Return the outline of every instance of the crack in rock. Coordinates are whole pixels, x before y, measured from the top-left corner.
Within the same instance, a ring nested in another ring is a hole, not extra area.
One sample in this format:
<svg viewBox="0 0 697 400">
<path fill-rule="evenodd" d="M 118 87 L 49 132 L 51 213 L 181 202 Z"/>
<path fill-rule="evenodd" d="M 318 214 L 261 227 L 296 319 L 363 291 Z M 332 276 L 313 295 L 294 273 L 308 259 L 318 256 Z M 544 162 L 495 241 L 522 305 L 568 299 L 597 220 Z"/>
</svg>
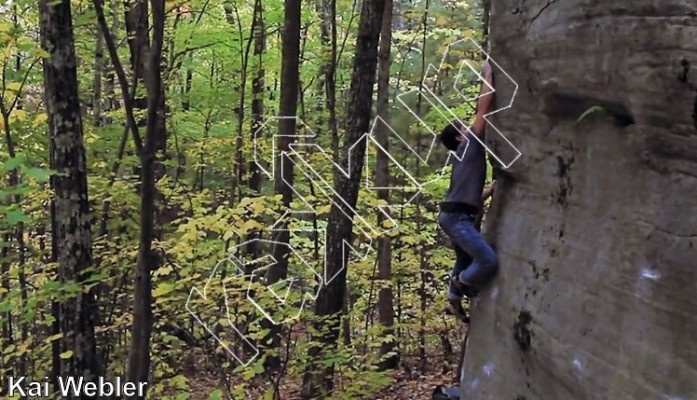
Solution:
<svg viewBox="0 0 697 400">
<path fill-rule="evenodd" d="M 529 23 L 529 27 L 540 17 L 543 12 L 549 8 L 552 4 L 556 3 L 557 0 L 549 0 L 532 18 Z"/>
</svg>

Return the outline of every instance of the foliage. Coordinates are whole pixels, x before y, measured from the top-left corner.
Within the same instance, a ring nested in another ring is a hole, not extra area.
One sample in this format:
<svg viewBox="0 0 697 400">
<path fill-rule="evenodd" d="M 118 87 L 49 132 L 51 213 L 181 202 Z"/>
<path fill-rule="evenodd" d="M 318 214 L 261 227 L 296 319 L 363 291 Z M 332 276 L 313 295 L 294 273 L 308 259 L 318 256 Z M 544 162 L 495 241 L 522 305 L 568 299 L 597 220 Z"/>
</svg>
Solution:
<svg viewBox="0 0 697 400">
<path fill-rule="evenodd" d="M 267 227 L 283 213 L 279 196 L 274 196 L 273 183 L 265 178 L 259 192 L 246 184 L 251 176 L 250 164 L 255 158 L 252 136 L 252 80 L 261 68 L 264 74 L 264 119 L 277 113 L 280 83 L 283 0 L 262 1 L 266 48 L 261 56 L 251 53 L 254 2 L 234 0 L 168 1 L 164 70 L 167 107 L 167 148 L 163 163 L 167 171 L 156 184 L 163 200 L 159 207 L 156 247 L 163 263 L 152 273 L 155 323 L 151 351 L 153 358 L 150 397 L 166 399 L 221 398 L 257 392 L 270 399 L 275 389 L 292 393 L 305 368 L 313 317 L 307 304 L 301 318 L 288 325 L 282 349 L 264 347 L 268 332 L 262 316 L 244 295 L 244 280 L 236 283 L 239 294 L 221 302 L 205 303 L 207 315 L 224 315 L 226 310 L 264 350 L 262 356 L 247 368 L 240 368 L 184 308 L 192 287 L 204 287 L 218 261 L 230 256 L 228 250 L 256 235 L 271 240 Z M 134 272 L 139 240 L 139 159 L 129 135 L 121 152 L 125 126 L 124 101 L 96 24 L 96 13 L 90 0 L 72 1 L 87 162 L 94 260 L 88 279 L 81 282 L 63 281 L 51 256 L 50 177 L 61 172 L 49 170 L 49 145 L 46 133 L 47 118 L 42 100 L 41 58 L 47 55 L 39 46 L 38 15 L 34 2 L 18 0 L 0 6 L 3 119 L 0 123 L 4 139 L 0 141 L 0 326 L 4 339 L 0 357 L 0 377 L 27 373 L 39 378 L 50 374 L 51 344 L 61 338 L 53 332 L 52 302 L 65 302 L 96 286 L 99 308 L 97 331 L 100 355 L 110 377 L 125 375 L 130 333 Z M 447 188 L 445 154 L 438 155 L 439 166 L 420 170 L 412 156 L 395 141 L 392 152 L 427 185 L 423 194 L 409 206 L 391 211 L 399 226 L 393 231 L 393 278 L 388 281 L 377 280 L 374 251 L 365 259 L 352 261 L 349 273 L 349 306 L 343 321 L 350 341 L 317 362 L 337 366 L 337 399 L 366 398 L 390 385 L 391 373 L 376 370 L 382 341 L 396 341 L 405 366 L 413 368 L 419 356 L 421 337 L 433 361 L 442 359 L 444 338 L 459 347 L 457 323 L 442 313 L 446 288 L 442 278 L 449 270 L 453 254 L 438 229 L 435 207 Z M 438 65 L 448 43 L 465 36 L 479 40 L 479 8 L 474 1 L 426 1 L 400 2 L 395 25 L 391 83 L 392 95 L 418 88 L 428 64 Z M 299 115 L 317 135 L 312 141 L 328 150 L 333 146 L 321 74 L 330 59 L 328 45 L 322 38 L 322 20 L 318 0 L 304 2 Z M 340 136 L 343 131 L 347 85 L 350 79 L 358 9 L 352 1 L 337 0 L 337 29 L 340 48 L 336 74 Z M 295 214 L 289 221 L 292 228 L 307 230 L 325 229 L 329 206 L 316 188 L 296 176 L 296 186 L 318 213 L 315 219 Z M 129 48 L 125 30 L 123 1 L 106 1 L 106 17 L 130 79 Z M 322 235 L 294 232 L 290 243 L 314 270 L 321 270 Z M 395 332 L 388 335 L 377 322 L 377 292 L 385 285 L 393 288 L 396 317 Z M 392 126 L 407 142 L 423 136 L 425 130 L 396 100 L 392 102 Z M 286 360 L 284 384 L 274 387 L 262 366 L 267 356 L 276 353 Z M 422 100 L 406 100 L 435 131 L 444 123 L 439 111 Z M 359 205 L 371 223 L 377 224 L 377 192 L 361 189 Z M 328 160 L 315 153 L 309 158 L 330 183 L 333 174 Z M 276 300 L 258 283 L 252 288 L 261 304 L 272 308 Z M 472 107 L 449 97 L 449 103 L 462 116 L 472 117 Z M 230 322 L 223 318 L 210 322 L 213 330 L 225 331 Z M 394 203 L 405 202 L 410 194 L 394 190 Z M 393 170 L 394 184 L 406 182 L 406 175 Z M 425 82 L 441 88 L 454 83 L 451 77 L 439 82 Z M 203 375 L 213 382 L 202 389 L 197 383 Z M 454 71 L 459 53 L 444 65 Z M 298 211 L 308 207 L 296 197 L 293 206 Z M 260 154 L 268 153 L 269 142 L 260 143 Z M 305 271 L 305 285 L 312 285 L 313 276 Z M 290 297 L 290 301 L 296 309 L 302 300 Z M 146 93 L 141 84 L 135 97 Z M 60 358 L 73 357 L 68 350 Z M 276 129 L 267 125 L 266 135 Z M 466 88 L 473 95 L 478 88 Z"/>
</svg>

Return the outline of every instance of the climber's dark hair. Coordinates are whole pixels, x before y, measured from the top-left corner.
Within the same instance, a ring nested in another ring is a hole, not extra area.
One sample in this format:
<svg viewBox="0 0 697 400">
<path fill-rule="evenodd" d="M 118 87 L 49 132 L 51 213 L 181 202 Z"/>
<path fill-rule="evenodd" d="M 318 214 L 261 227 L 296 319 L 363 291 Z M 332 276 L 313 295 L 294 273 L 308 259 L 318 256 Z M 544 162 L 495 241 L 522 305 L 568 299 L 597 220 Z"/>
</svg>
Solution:
<svg viewBox="0 0 697 400">
<path fill-rule="evenodd" d="M 456 151 L 460 143 L 457 138 L 462 132 L 457 128 L 460 124 L 456 121 L 453 121 L 444 128 L 439 135 L 439 139 L 444 146 L 448 149 L 452 151 Z"/>
</svg>

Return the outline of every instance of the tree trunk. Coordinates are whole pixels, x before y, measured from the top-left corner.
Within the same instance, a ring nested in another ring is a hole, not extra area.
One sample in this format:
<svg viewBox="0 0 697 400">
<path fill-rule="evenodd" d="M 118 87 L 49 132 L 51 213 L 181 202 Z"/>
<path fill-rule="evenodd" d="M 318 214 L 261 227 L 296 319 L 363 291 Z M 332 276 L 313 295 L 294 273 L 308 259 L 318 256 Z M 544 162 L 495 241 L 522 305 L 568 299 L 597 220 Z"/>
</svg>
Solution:
<svg viewBox="0 0 697 400">
<path fill-rule="evenodd" d="M 130 53 L 130 64 L 136 80 L 141 81 L 144 77 L 148 61 L 147 56 L 149 49 L 149 36 L 148 9 L 147 0 L 132 0 L 126 2 L 125 25 Z M 134 97 L 133 103 L 135 108 L 139 110 L 145 110 L 147 107 L 147 100 L 144 96 Z M 145 120 L 140 120 L 139 126 L 145 125 Z"/>
<path fill-rule="evenodd" d="M 420 271 L 419 275 L 420 279 L 418 292 L 420 297 L 420 308 L 418 337 L 419 343 L 419 369 L 425 373 L 428 365 L 426 353 L 426 319 L 427 301 L 426 278 L 427 269 L 426 258 L 426 243 L 421 242 L 418 250 Z M 427 72 L 426 51 L 429 23 L 430 0 L 426 0 L 424 13 L 422 19 L 421 74 L 421 81 L 423 82 Z M 420 196 L 416 201 L 416 222 L 417 232 L 421 232 L 423 223 L 421 208 L 424 197 Z M 420 91 L 417 98 L 417 103 L 416 107 L 417 115 L 422 115 L 424 100 L 423 93 Z M 420 155 L 421 149 L 421 141 L 422 135 L 418 135 L 416 142 L 416 153 Z M 416 176 L 421 176 L 421 163 L 417 162 L 415 168 Z"/>
<path fill-rule="evenodd" d="M 258 60 L 256 75 L 252 81 L 252 102 L 251 106 L 252 120 L 252 131 L 250 136 L 250 140 L 254 140 L 255 134 L 263 125 L 264 121 L 264 80 L 265 72 L 263 64 L 263 55 L 265 51 L 266 43 L 265 23 L 264 22 L 262 0 L 255 0 L 255 10 L 257 21 L 255 25 L 253 54 Z M 251 161 L 248 163 L 249 175 L 248 187 L 258 194 L 261 192 L 262 178 L 257 162 Z"/>
<path fill-rule="evenodd" d="M 386 0 L 381 31 L 379 52 L 377 106 L 377 115 L 384 120 L 386 126 L 376 131 L 378 141 L 385 151 L 389 151 L 389 135 L 390 131 L 388 127 L 390 123 L 389 86 L 391 51 L 393 4 L 393 0 Z M 392 300 L 393 295 L 392 288 L 392 245 L 390 236 L 385 235 L 378 239 L 378 263 L 379 277 L 382 286 L 378 293 L 378 307 L 379 321 L 385 328 L 385 336 L 394 335 L 393 327 L 394 323 L 394 308 Z M 386 188 L 390 186 L 390 176 L 388 167 L 389 159 L 385 152 L 378 151 L 376 162 L 376 186 Z M 381 356 L 385 357 L 380 364 L 380 369 L 391 369 L 397 366 L 399 359 L 396 349 L 396 339 L 385 341 L 381 344 Z M 390 202 L 389 190 L 380 190 L 377 197 L 389 204 Z M 386 219 L 382 213 L 378 213 L 378 224 L 382 224 Z"/>
<path fill-rule="evenodd" d="M 264 125 L 264 67 L 262 63 L 266 42 L 265 27 L 263 19 L 263 7 L 262 0 L 255 0 L 253 13 L 254 13 L 249 44 L 253 43 L 253 56 L 257 61 L 256 72 L 252 80 L 251 123 L 251 131 L 248 137 L 252 143 L 255 139 L 256 132 Z M 262 187 L 262 174 L 256 162 L 252 160 L 247 163 L 249 174 L 247 181 L 251 197 L 260 195 Z M 251 231 L 245 239 L 248 243 L 245 247 L 245 251 L 253 260 L 261 256 L 261 247 L 255 239 L 262 237 L 259 232 Z M 246 335 L 249 323 L 253 318 L 253 312 L 246 312 L 245 323 L 240 331 Z M 243 81 L 246 80 L 249 59 L 247 55 L 244 65 Z M 253 263 L 246 267 L 246 273 L 251 275 L 255 267 Z M 251 339 L 255 353 L 258 346 L 258 341 Z M 274 367 L 278 367 L 278 359 L 274 359 L 271 363 Z M 244 107 L 244 96 L 241 96 L 240 107 Z M 239 162 L 243 162 L 243 155 L 238 152 Z M 242 183 L 242 176 L 238 174 L 238 181 Z M 244 346 L 242 351 L 252 350 L 248 347 Z M 240 125 L 240 138 L 242 133 Z M 240 150 L 242 142 L 240 139 Z M 281 342 L 276 338 L 277 343 Z"/>
<path fill-rule="evenodd" d="M 191 92 L 193 80 L 193 70 L 190 66 L 193 62 L 193 51 L 187 56 L 189 62 L 185 74 L 185 81 L 184 86 L 182 89 L 182 111 L 190 111 L 191 107 Z"/>
<path fill-rule="evenodd" d="M 462 398 L 493 399 L 688 399 L 697 397 L 697 350 L 693 334 L 697 329 L 697 268 L 697 216 L 697 114 L 695 109 L 697 74 L 691 66 L 697 65 L 696 3 L 679 0 L 615 2 L 593 0 L 547 1 L 493 0 L 490 37 L 493 58 L 520 86 L 511 108 L 497 114 L 492 123 L 522 152 L 522 157 L 502 175 L 484 226 L 487 235 L 496 245 L 501 268 L 498 277 L 473 306 L 470 338 L 461 379 Z M 495 67 L 497 109 L 508 105 L 515 86 Z M 489 132 L 497 150 L 505 141 Z"/>
<path fill-rule="evenodd" d="M 8 275 L 10 264 L 8 254 L 9 254 L 11 237 L 8 233 L 4 233 L 2 239 L 2 243 L 0 243 L 0 259 L 4 261 L 0 261 L 0 285 L 4 290 L 0 297 L 3 302 L 10 291 L 10 283 Z M 10 311 L 3 313 L 0 329 L 0 345 L 4 348 L 8 347 L 12 342 L 12 338 L 10 334 L 11 318 L 12 316 Z M 12 371 L 11 366 L 6 363 L 5 360 L 0 360 L 0 371 L 5 375 L 11 375 Z M 0 390 L 0 394 L 4 394 L 6 393 Z"/>
<path fill-rule="evenodd" d="M 45 96 L 50 140 L 50 167 L 59 173 L 50 179 L 54 195 L 51 206 L 51 216 L 53 241 L 52 256 L 57 263 L 61 282 L 82 282 L 90 276 L 86 270 L 92 263 L 92 250 L 87 181 L 87 174 L 80 108 L 71 8 L 68 0 L 55 1 L 41 0 L 39 4 L 41 40 L 42 46 L 49 54 L 43 64 Z M 93 290 L 82 291 L 73 299 L 66 300 L 59 306 L 60 330 L 63 335 L 60 352 L 73 351 L 72 356 L 62 361 L 59 369 L 62 376 L 82 376 L 88 381 L 100 376 L 94 329 L 94 319 L 97 309 Z"/>
<path fill-rule="evenodd" d="M 348 162 L 345 166 L 350 165 L 348 178 L 341 177 L 335 184 L 337 193 L 352 210 L 356 205 L 361 178 L 366 146 L 363 135 L 370 130 L 373 86 L 375 82 L 375 73 L 377 65 L 377 51 L 385 4 L 383 0 L 365 0 L 362 4 L 360 25 L 357 39 L 347 114 L 346 145 Z M 339 331 L 339 318 L 345 297 L 347 269 L 345 267 L 348 261 L 349 252 L 345 251 L 344 242 L 352 243 L 353 221 L 345 217 L 344 212 L 334 200 L 331 208 L 326 240 L 326 276 L 335 278 L 320 291 L 315 306 L 315 312 L 318 317 L 331 317 L 324 324 L 320 323 L 316 331 L 325 333 L 318 338 L 323 344 L 323 351 L 331 351 L 336 348 Z M 322 393 L 330 393 L 333 387 L 333 365 L 319 372 L 314 364 L 310 364 L 304 378 L 303 387 L 303 398 L 315 397 Z M 320 353 L 319 347 L 311 347 L 310 352 L 311 357 L 317 357 Z"/>
<path fill-rule="evenodd" d="M 118 91 L 116 85 L 116 78 L 115 68 L 110 58 L 108 58 L 105 65 L 105 81 L 104 108 L 105 114 L 119 108 L 119 103 L 117 97 Z M 116 37 L 121 28 L 120 19 L 122 16 L 119 2 L 112 2 L 110 11 L 112 19 L 112 25 L 106 31 L 104 26 L 100 23 L 98 24 L 100 33 L 103 37 L 108 34 L 112 34 Z M 111 123 L 113 118 L 105 117 L 105 123 Z M 104 14 L 103 6 L 101 10 Z"/>
<path fill-rule="evenodd" d="M 131 69 L 134 73 L 134 82 L 140 82 L 147 79 L 146 75 L 153 66 L 149 64 L 151 60 L 150 52 L 156 51 L 152 48 L 156 43 L 151 43 L 149 33 L 151 29 L 148 18 L 148 0 L 132 0 L 127 2 L 125 18 L 130 56 Z M 155 134 L 155 144 L 156 160 L 153 165 L 155 182 L 161 179 L 165 173 L 164 162 L 166 158 L 166 145 L 167 141 L 166 126 L 165 86 L 163 82 L 160 86 L 160 92 L 157 97 L 159 102 L 157 106 L 159 110 L 157 114 L 161 120 L 157 123 L 158 130 Z M 171 210 L 165 210 L 164 197 L 161 193 L 156 192 L 155 197 L 160 209 L 157 212 L 156 224 L 166 225 L 168 221 L 172 220 Z M 132 102 L 135 110 L 148 110 L 148 96 L 134 96 Z M 137 122 L 140 127 L 147 125 L 147 116 Z M 164 69 L 164 62 L 158 65 L 160 69 Z M 162 54 L 157 56 L 162 62 Z M 157 231 L 155 235 L 162 236 Z M 153 18 L 153 30 L 155 22 Z"/>
<path fill-rule="evenodd" d="M 279 116 L 295 117 L 297 113 L 299 85 L 300 38 L 301 22 L 301 0 L 287 0 L 285 4 L 284 30 L 282 45 L 282 62 Z M 275 172 L 274 182 L 275 192 L 283 196 L 283 207 L 288 211 L 292 199 L 293 165 L 290 158 L 283 156 Z M 270 267 L 267 277 L 267 286 L 286 278 L 288 270 L 288 246 L 274 246 L 273 256 L 277 263 Z M 279 147 L 277 154 L 289 151 L 293 139 L 289 136 L 295 134 L 296 118 L 286 118 L 279 120 Z M 279 348 L 281 325 L 272 325 L 271 330 L 273 348 Z M 282 243 L 289 243 L 290 233 L 287 229 L 282 229 L 273 240 Z M 267 358 L 266 367 L 272 369 L 280 368 L 280 358 L 276 356 Z"/>
<path fill-rule="evenodd" d="M 102 87 L 102 80 L 104 73 L 105 66 L 104 51 L 104 42 L 103 35 L 99 26 L 95 27 L 97 31 L 95 56 L 94 71 L 93 94 L 91 104 L 93 113 L 94 123 L 95 127 L 100 127 L 104 125 L 104 122 L 102 116 L 103 110 Z"/>
<path fill-rule="evenodd" d="M 323 42 L 329 42 L 330 48 L 330 55 L 329 62 L 326 64 L 324 81 L 326 97 L 326 106 L 329 113 L 329 119 L 328 123 L 331 134 L 332 142 L 332 152 L 334 156 L 338 158 L 339 154 L 339 145 L 338 124 L 336 102 L 336 77 L 338 50 L 337 25 L 336 19 L 337 15 L 336 0 L 325 0 L 323 6 L 322 21 L 322 38 Z"/>
<path fill-rule="evenodd" d="M 236 141 L 236 169 L 235 186 L 237 189 L 237 201 L 241 201 L 243 196 L 243 191 L 244 179 L 246 172 L 246 168 L 243 151 L 244 143 L 244 127 L 246 95 L 249 61 L 249 56 L 253 42 L 255 45 L 255 51 L 258 46 L 258 40 L 255 40 L 255 36 L 258 36 L 257 27 L 259 23 L 261 3 L 257 0 L 254 2 L 253 17 L 250 29 L 250 34 L 244 49 L 240 54 L 240 72 L 239 95 L 239 102 L 236 111 L 238 121 Z M 243 45 L 244 34 L 241 22 L 239 11 L 233 3 L 230 4 L 235 13 L 235 20 L 237 24 L 240 41 L 241 45 Z"/>
<path fill-rule="evenodd" d="M 164 122 L 162 102 L 162 78 L 161 74 L 162 50 L 164 42 L 165 8 L 164 0 L 150 0 L 153 25 L 149 56 L 144 78 L 147 95 L 147 120 L 144 144 L 140 159 L 141 163 L 141 194 L 140 235 L 134 289 L 132 333 L 128 364 L 128 380 L 132 382 L 148 382 L 150 362 L 150 341 L 153 322 L 152 305 L 152 289 L 151 272 L 158 266 L 159 258 L 152 246 L 155 235 L 155 220 L 157 191 L 155 186 L 157 173 L 157 151 L 161 143 Z"/>
</svg>

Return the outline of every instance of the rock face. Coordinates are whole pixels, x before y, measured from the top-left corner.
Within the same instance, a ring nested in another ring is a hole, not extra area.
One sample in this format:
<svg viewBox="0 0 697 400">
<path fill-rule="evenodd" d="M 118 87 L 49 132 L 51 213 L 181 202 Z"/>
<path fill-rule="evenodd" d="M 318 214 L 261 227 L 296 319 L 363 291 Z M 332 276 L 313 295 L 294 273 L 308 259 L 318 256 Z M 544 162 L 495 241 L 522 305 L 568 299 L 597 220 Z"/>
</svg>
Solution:
<svg viewBox="0 0 697 400">
<path fill-rule="evenodd" d="M 493 0 L 491 23 L 492 58 L 520 85 L 512 107 L 493 117 L 493 123 L 522 153 L 496 192 L 484 229 L 500 255 L 500 275 L 473 306 L 471 331 L 461 379 L 462 399 L 522 400 L 611 399 L 697 399 L 697 0 Z M 513 86 L 496 87 L 504 99 L 510 97 Z M 494 146 L 502 141 L 491 136 Z"/>
</svg>

